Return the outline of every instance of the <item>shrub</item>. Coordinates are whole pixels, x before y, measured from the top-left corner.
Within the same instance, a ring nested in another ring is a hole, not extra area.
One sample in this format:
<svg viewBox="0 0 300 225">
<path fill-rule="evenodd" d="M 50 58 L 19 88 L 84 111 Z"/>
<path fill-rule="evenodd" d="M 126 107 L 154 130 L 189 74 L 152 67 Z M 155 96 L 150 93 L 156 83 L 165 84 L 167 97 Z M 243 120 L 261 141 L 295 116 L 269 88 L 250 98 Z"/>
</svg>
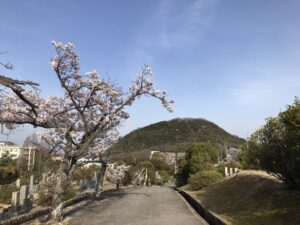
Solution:
<svg viewBox="0 0 300 225">
<path fill-rule="evenodd" d="M 16 167 L 16 161 L 12 159 L 9 153 L 8 152 L 4 152 L 0 158 L 0 167 L 5 167 L 7 166 L 12 167 Z"/>
<path fill-rule="evenodd" d="M 183 185 L 187 184 L 189 175 L 189 173 L 186 161 L 184 158 L 178 161 L 178 171 L 175 176 L 176 180 L 176 186 L 179 187 L 183 186 Z"/>
<path fill-rule="evenodd" d="M 18 188 L 14 185 L 16 184 L 12 184 L 8 185 L 2 185 L 0 193 L 0 203 L 7 204 L 11 204 L 12 194 L 12 192 L 18 191 Z"/>
<path fill-rule="evenodd" d="M 6 167 L 0 167 L 0 185 L 7 184 L 9 184 L 15 181 L 18 177 L 18 175 L 16 167 L 8 166 L 4 166 Z"/>
<path fill-rule="evenodd" d="M 153 154 L 151 159 L 150 160 L 153 165 L 154 166 L 156 171 L 160 171 L 163 170 L 168 171 L 169 169 L 169 167 L 166 161 L 166 157 L 162 154 L 157 152 Z"/>
<path fill-rule="evenodd" d="M 159 173 L 162 179 L 163 183 L 167 183 L 170 179 L 170 177 L 167 171 L 163 170 L 159 171 Z"/>
<path fill-rule="evenodd" d="M 296 189 L 300 189 L 300 112 L 300 100 L 296 98 L 294 104 L 287 107 L 286 111 L 279 113 L 278 117 L 274 118 L 269 118 L 264 126 L 259 130 L 252 134 L 248 142 L 248 147 L 245 156 L 245 162 L 261 169 L 265 170 L 283 181 L 291 187 Z"/>
<path fill-rule="evenodd" d="M 222 179 L 222 175 L 218 172 L 211 170 L 207 171 L 202 171 L 197 173 L 193 175 L 188 179 L 188 183 L 190 186 L 192 190 L 198 190 L 202 188 L 213 184 Z"/>
<path fill-rule="evenodd" d="M 208 143 L 202 143 L 198 144 L 193 144 L 189 146 L 186 152 L 185 159 L 181 159 L 178 164 L 178 172 L 176 175 L 176 185 L 178 186 L 182 186 L 186 184 L 187 184 L 188 180 L 191 175 L 201 171 L 214 169 L 213 168 L 213 164 L 217 162 L 218 160 L 218 149 L 212 145 Z"/>
<path fill-rule="evenodd" d="M 190 145 L 186 152 L 186 154 L 185 158 L 187 162 L 188 169 L 190 174 L 194 174 L 202 170 L 208 169 L 211 168 L 213 163 L 217 163 L 218 159 L 218 149 L 216 148 L 212 145 L 208 143 L 202 143 L 198 144 L 194 144 Z"/>
<path fill-rule="evenodd" d="M 73 198 L 76 196 L 76 189 L 73 187 L 71 186 L 70 185 L 66 191 L 64 198 L 65 201 Z"/>
<path fill-rule="evenodd" d="M 140 169 L 147 169 L 148 176 L 149 180 L 152 184 L 155 183 L 156 178 L 155 173 L 155 169 L 153 165 L 150 161 L 142 161 L 140 164 Z"/>
<path fill-rule="evenodd" d="M 18 172 L 16 166 L 16 161 L 12 159 L 8 152 L 5 152 L 0 158 L 0 185 L 9 184 L 15 181 L 18 177 Z"/>
</svg>

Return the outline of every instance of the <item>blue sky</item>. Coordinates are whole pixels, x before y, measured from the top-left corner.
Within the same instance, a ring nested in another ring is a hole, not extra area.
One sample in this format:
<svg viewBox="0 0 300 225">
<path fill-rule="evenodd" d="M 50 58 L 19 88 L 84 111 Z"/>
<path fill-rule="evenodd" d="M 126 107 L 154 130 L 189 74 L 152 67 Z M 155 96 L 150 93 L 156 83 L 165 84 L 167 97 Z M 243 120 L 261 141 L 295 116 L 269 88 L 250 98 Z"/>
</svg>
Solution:
<svg viewBox="0 0 300 225">
<path fill-rule="evenodd" d="M 20 79 L 39 81 L 44 96 L 55 95 L 60 92 L 57 80 L 49 65 L 49 59 L 55 54 L 50 41 L 55 40 L 74 43 L 80 56 L 82 73 L 95 69 L 104 77 L 109 77 L 126 89 L 144 63 L 151 65 L 154 71 L 154 80 L 157 87 L 168 91 L 170 97 L 175 100 L 174 113 L 170 114 L 160 106 L 159 102 L 149 98 L 143 98 L 127 109 L 131 116 L 120 130 L 123 135 L 134 129 L 159 121 L 180 117 L 204 118 L 214 122 L 229 132 L 246 138 L 264 123 L 265 118 L 277 115 L 280 110 L 284 110 L 286 105 L 292 103 L 295 96 L 299 96 L 300 84 L 300 12 L 300 1 L 294 0 L 250 0 L 172 0 L 148 1 L 144 0 L 120 1 L 96 1 L 91 0 L 73 1 L 3 0 L 0 9 L 0 51 L 8 51 L 0 57 L 2 62 L 11 61 L 15 66 L 15 70 L 7 74 Z M 14 132 L 9 139 L 21 144 L 25 136 L 33 132 L 31 127 L 23 127 Z M 0 139 L 7 139 L 4 135 Z"/>
</svg>

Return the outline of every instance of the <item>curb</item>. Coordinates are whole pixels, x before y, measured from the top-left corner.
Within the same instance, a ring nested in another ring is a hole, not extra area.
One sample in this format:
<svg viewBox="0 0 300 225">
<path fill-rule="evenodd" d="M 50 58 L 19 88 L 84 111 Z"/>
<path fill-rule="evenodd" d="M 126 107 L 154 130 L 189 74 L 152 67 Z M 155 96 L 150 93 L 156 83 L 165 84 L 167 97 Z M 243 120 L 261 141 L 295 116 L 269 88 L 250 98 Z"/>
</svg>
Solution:
<svg viewBox="0 0 300 225">
<path fill-rule="evenodd" d="M 214 213 L 206 209 L 205 208 L 201 203 L 186 192 L 177 188 L 174 188 L 180 195 L 184 197 L 187 201 L 202 218 L 210 225 L 230 225 L 225 222 L 218 216 Z"/>
</svg>

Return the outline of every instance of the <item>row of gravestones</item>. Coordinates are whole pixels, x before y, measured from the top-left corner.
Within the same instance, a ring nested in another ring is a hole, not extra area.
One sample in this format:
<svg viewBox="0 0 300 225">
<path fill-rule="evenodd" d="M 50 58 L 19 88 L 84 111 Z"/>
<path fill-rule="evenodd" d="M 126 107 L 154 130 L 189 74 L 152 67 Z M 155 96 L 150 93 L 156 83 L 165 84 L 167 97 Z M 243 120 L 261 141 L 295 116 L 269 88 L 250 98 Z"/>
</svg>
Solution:
<svg viewBox="0 0 300 225">
<path fill-rule="evenodd" d="M 225 172 L 224 170 L 225 176 L 226 177 L 233 176 L 234 174 L 239 172 L 239 169 L 237 168 L 231 168 L 225 167 Z"/>
<path fill-rule="evenodd" d="M 29 197 L 29 187 L 28 185 L 25 185 L 21 186 L 19 191 L 16 191 L 12 193 L 12 202 L 10 207 L 0 209 L 0 220 L 3 219 L 7 219 L 14 215 L 16 213 L 27 212 L 31 210 L 32 206 L 32 202 Z"/>
<path fill-rule="evenodd" d="M 29 197 L 29 195 L 30 191 L 29 186 L 25 185 L 23 186 L 21 186 L 20 191 L 13 192 L 12 195 L 12 204 L 11 206 L 13 211 L 17 211 L 20 210 L 24 211 L 28 211 L 31 209 L 32 205 L 32 203 Z"/>
<path fill-rule="evenodd" d="M 34 177 L 32 174 L 30 177 L 29 188 L 29 192 L 31 193 L 36 191 L 37 189 L 37 185 L 34 185 Z M 20 179 L 17 179 L 16 182 L 16 187 L 19 188 L 21 187 L 21 183 Z"/>
<path fill-rule="evenodd" d="M 16 213 L 27 212 L 31 210 L 32 206 L 32 202 L 30 198 L 29 199 L 29 194 L 34 192 L 38 190 L 37 189 L 38 185 L 34 185 L 34 177 L 32 174 L 30 177 L 29 185 L 25 185 L 21 186 L 21 182 L 18 178 L 15 183 L 17 188 L 20 190 L 18 191 L 12 192 L 12 195 L 11 206 L 6 208 L 1 208 L 0 211 L 0 219 L 7 219 L 9 218 Z"/>
<path fill-rule="evenodd" d="M 38 184 L 35 185 L 34 178 L 33 174 L 30 177 L 29 185 L 25 185 L 21 186 L 21 182 L 18 178 L 15 183 L 17 188 L 20 190 L 12 193 L 12 197 L 11 206 L 7 208 L 0 208 L 0 220 L 10 218 L 13 214 L 21 212 L 25 212 L 29 211 L 32 207 L 32 202 L 29 197 L 29 194 L 33 194 L 35 192 L 39 190 L 40 185 Z M 93 174 L 93 178 L 91 179 L 86 179 L 80 180 L 79 186 L 78 187 L 79 191 L 82 191 L 95 188 L 97 181 L 97 174 L 95 171 Z M 47 175 L 43 173 L 43 181 L 47 179 Z M 1 184 L 0 186 L 0 192 L 1 190 Z"/>
</svg>

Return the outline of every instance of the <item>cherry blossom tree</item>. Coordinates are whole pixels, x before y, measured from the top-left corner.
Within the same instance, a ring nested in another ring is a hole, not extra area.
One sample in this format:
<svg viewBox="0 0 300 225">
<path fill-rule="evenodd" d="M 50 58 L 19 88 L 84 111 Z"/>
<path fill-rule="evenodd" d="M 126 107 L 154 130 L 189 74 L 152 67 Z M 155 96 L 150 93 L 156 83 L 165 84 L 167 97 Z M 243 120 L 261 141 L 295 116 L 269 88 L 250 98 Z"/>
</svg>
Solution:
<svg viewBox="0 0 300 225">
<path fill-rule="evenodd" d="M 5 85 L 11 89 L 10 93 L 4 92 L 0 92 L 0 123 L 10 129 L 14 129 L 17 125 L 30 124 L 36 127 L 42 127 L 46 131 L 39 135 L 47 143 L 51 143 L 51 152 L 60 152 L 63 156 L 60 166 L 56 188 L 56 194 L 54 198 L 52 214 L 53 218 L 58 221 L 62 220 L 63 199 L 71 176 L 78 159 L 86 157 L 96 160 L 101 160 L 106 148 L 111 142 L 120 124 L 130 116 L 126 111 L 126 107 L 131 105 L 137 99 L 144 95 L 151 96 L 158 99 L 167 110 L 171 112 L 173 111 L 172 107 L 173 101 L 168 101 L 166 97 L 166 92 L 155 89 L 151 80 L 152 74 L 152 70 L 148 65 L 144 65 L 141 72 L 132 83 L 127 93 L 123 92 L 118 86 L 108 80 L 102 79 L 96 71 L 92 71 L 85 74 L 80 74 L 79 63 L 79 57 L 74 51 L 75 46 L 70 43 L 65 44 L 54 41 L 53 44 L 57 54 L 50 62 L 62 89 L 62 95 L 48 97 L 44 98 L 37 92 L 31 89 L 22 89 L 21 96 L 16 93 L 13 86 Z M 104 170 L 106 165 L 104 162 Z"/>
<path fill-rule="evenodd" d="M 4 91 L 3 88 L 1 90 L 1 86 L 5 88 L 9 88 L 16 95 L 26 104 L 35 112 L 35 110 L 36 106 L 26 98 L 22 93 L 24 91 L 24 87 L 27 86 L 28 88 L 28 86 L 34 90 L 37 90 L 37 87 L 40 85 L 36 83 L 31 81 L 25 81 L 13 79 L 7 76 L 0 73 L 0 91 Z M 4 68 L 6 70 L 13 70 L 14 66 L 10 63 L 4 63 L 0 62 L 0 68 Z M 2 54 L 4 53 L 0 53 L 0 55 Z"/>
</svg>

